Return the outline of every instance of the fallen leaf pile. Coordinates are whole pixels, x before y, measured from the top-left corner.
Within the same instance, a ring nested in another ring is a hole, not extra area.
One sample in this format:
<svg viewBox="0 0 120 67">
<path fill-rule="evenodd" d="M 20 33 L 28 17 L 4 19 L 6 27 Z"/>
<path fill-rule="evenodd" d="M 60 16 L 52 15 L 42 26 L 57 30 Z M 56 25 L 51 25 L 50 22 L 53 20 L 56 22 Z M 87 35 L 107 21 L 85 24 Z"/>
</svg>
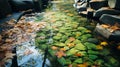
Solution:
<svg viewBox="0 0 120 67">
<path fill-rule="evenodd" d="M 45 24 L 47 23 L 43 22 L 38 23 L 40 22 L 36 23 L 32 22 L 27 22 L 23 19 L 22 19 L 16 23 L 15 23 L 16 21 L 12 19 L 12 20 L 9 21 L 0 25 L 1 30 L 2 28 L 1 32 L 3 33 L 0 33 L 0 60 L 1 58 L 0 63 L 0 67 L 2 67 L 5 65 L 3 64 L 14 57 L 12 56 L 14 56 L 16 55 L 12 53 L 14 47 L 15 49 L 16 45 L 17 45 L 23 42 L 30 40 L 30 39 L 35 37 L 36 36 L 35 33 L 39 30 L 41 29 L 39 28 L 43 28 L 47 25 Z M 33 52 L 27 51 L 26 51 L 25 55 L 29 55 L 28 54 Z"/>
<path fill-rule="evenodd" d="M 101 24 L 102 27 L 108 29 L 109 29 L 110 32 L 113 32 L 117 30 L 120 30 L 120 24 L 116 23 L 113 25 L 105 24 Z"/>
</svg>

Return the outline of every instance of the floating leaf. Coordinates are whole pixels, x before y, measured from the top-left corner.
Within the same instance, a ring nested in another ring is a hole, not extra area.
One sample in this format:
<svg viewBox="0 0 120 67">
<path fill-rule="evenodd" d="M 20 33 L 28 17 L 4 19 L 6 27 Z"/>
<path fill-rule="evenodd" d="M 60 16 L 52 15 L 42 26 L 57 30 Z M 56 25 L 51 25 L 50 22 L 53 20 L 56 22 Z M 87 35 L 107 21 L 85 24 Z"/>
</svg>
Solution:
<svg viewBox="0 0 120 67">
<path fill-rule="evenodd" d="M 98 46 L 97 44 L 96 49 L 100 50 L 103 50 L 103 46 L 99 45 Z"/>
<path fill-rule="evenodd" d="M 74 55 L 79 57 L 83 55 L 80 53 L 74 53 L 76 54 Z"/>
<path fill-rule="evenodd" d="M 66 54 L 62 51 L 61 50 L 57 52 L 56 53 L 55 55 L 59 58 L 64 57 L 62 56 L 66 56 Z"/>
<path fill-rule="evenodd" d="M 66 63 L 66 59 L 62 57 L 57 59 L 60 64 L 65 65 Z"/>
<path fill-rule="evenodd" d="M 86 50 L 86 47 L 81 43 L 77 44 L 76 43 L 75 49 L 80 50 Z"/>
<path fill-rule="evenodd" d="M 83 62 L 82 58 L 79 58 L 75 60 L 74 63 L 78 63 L 79 64 L 83 63 Z"/>
<path fill-rule="evenodd" d="M 99 57 L 95 55 L 89 55 L 89 58 L 93 60 L 97 59 Z"/>
<path fill-rule="evenodd" d="M 59 48 L 55 46 L 52 46 L 51 49 L 53 50 L 57 50 Z"/>
<path fill-rule="evenodd" d="M 88 67 L 88 64 L 86 63 L 82 63 L 84 64 L 77 64 L 77 67 Z"/>
<path fill-rule="evenodd" d="M 71 49 L 66 52 L 67 57 L 68 56 L 69 56 L 73 55 L 79 51 L 74 48 Z"/>
<path fill-rule="evenodd" d="M 109 44 L 105 41 L 103 42 L 101 42 L 100 45 L 105 46 Z"/>
<path fill-rule="evenodd" d="M 68 43 L 67 45 L 68 47 L 72 47 L 76 45 L 73 43 Z"/>
<path fill-rule="evenodd" d="M 84 45 L 87 46 L 88 49 L 96 49 L 96 45 L 94 44 L 89 42 L 85 42 Z"/>
<path fill-rule="evenodd" d="M 74 37 L 70 37 L 69 40 L 71 42 L 75 41 L 75 38 Z"/>
<path fill-rule="evenodd" d="M 60 48 L 60 51 L 66 51 L 66 49 L 64 48 Z"/>
<path fill-rule="evenodd" d="M 24 55 L 28 55 L 33 53 L 34 52 L 30 50 L 26 50 L 24 53 Z"/>
<path fill-rule="evenodd" d="M 6 61 L 8 59 L 12 59 L 13 57 L 13 56 L 17 55 L 9 52 L 8 51 L 5 55 L 4 61 Z"/>
</svg>

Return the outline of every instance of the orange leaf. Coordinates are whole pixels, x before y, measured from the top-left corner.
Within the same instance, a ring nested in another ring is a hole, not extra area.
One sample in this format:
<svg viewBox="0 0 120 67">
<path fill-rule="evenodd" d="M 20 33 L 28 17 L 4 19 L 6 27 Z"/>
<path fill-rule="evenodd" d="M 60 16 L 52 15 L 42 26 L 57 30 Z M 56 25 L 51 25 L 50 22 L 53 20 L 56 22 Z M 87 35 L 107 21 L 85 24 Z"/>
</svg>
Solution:
<svg viewBox="0 0 120 67">
<path fill-rule="evenodd" d="M 57 52 L 56 55 L 59 59 L 60 58 L 64 56 L 66 56 L 66 54 L 62 51 L 61 50 Z"/>
<path fill-rule="evenodd" d="M 104 28 L 109 28 L 111 26 L 107 24 L 102 24 L 100 25 Z"/>
<path fill-rule="evenodd" d="M 64 48 L 60 48 L 61 51 L 66 51 L 66 49 Z"/>
<path fill-rule="evenodd" d="M 78 57 L 83 55 L 80 53 L 76 53 L 75 56 L 79 56 Z"/>
<path fill-rule="evenodd" d="M 52 46 L 51 49 L 53 50 L 57 50 L 59 48 L 55 46 Z"/>
</svg>

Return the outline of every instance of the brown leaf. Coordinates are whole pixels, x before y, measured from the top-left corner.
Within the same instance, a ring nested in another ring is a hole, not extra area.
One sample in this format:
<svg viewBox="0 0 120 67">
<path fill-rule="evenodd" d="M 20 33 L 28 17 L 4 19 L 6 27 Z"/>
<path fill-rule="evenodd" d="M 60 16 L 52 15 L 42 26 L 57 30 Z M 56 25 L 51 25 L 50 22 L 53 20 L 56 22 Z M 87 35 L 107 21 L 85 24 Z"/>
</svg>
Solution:
<svg viewBox="0 0 120 67">
<path fill-rule="evenodd" d="M 117 30 L 120 30 L 120 28 L 115 25 L 113 26 L 111 26 L 110 29 L 111 29 L 110 32 L 113 32 Z"/>
<path fill-rule="evenodd" d="M 75 40 L 75 38 L 74 37 L 70 37 L 69 39 L 71 42 Z"/>
<path fill-rule="evenodd" d="M 2 36 L 0 34 L 0 43 L 2 40 Z"/>
<path fill-rule="evenodd" d="M 13 49 L 12 46 L 9 45 L 5 46 L 7 45 L 3 45 L 1 46 L 0 47 L 0 51 L 12 50 Z"/>
<path fill-rule="evenodd" d="M 6 54 L 5 52 L 5 56 L 4 60 L 6 61 L 8 59 L 12 59 L 13 57 L 13 56 L 17 55 L 9 52 L 7 52 Z"/>
<path fill-rule="evenodd" d="M 6 39 L 5 42 L 8 43 L 12 43 L 13 40 L 11 39 Z"/>
<path fill-rule="evenodd" d="M 33 53 L 34 52 L 30 50 L 26 50 L 24 53 L 24 55 L 28 55 Z"/>
<path fill-rule="evenodd" d="M 1 61 L 0 61 L 0 67 L 5 67 L 4 63 L 5 65 L 5 62 Z"/>
<path fill-rule="evenodd" d="M 104 28 L 109 28 L 111 26 L 107 24 L 102 24 L 100 25 Z"/>
</svg>

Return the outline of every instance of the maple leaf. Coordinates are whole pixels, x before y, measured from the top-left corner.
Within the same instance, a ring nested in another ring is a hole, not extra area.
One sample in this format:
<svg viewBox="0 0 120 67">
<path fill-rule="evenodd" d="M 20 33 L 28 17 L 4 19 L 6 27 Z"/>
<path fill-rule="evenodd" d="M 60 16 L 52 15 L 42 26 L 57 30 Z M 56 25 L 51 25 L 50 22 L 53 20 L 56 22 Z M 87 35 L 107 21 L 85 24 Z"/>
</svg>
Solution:
<svg viewBox="0 0 120 67">
<path fill-rule="evenodd" d="M 61 50 L 57 52 L 56 53 L 55 55 L 59 58 L 64 57 L 62 56 L 66 56 L 67 55 L 63 52 L 65 51 L 61 51 Z"/>
</svg>

